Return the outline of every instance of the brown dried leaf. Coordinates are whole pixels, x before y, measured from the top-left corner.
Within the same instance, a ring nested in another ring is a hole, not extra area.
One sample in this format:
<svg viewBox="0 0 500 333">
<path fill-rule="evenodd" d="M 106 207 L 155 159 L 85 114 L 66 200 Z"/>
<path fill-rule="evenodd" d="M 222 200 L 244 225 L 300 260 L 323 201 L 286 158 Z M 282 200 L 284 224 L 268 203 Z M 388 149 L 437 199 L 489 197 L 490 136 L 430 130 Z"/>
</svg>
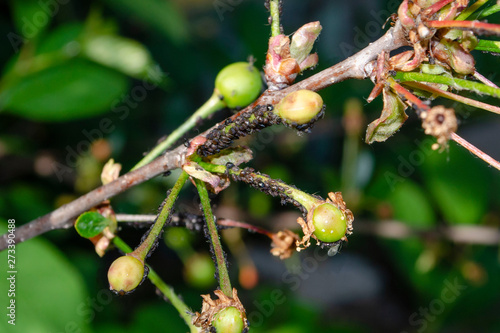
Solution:
<svg viewBox="0 0 500 333">
<path fill-rule="evenodd" d="M 228 177 L 220 176 L 215 175 L 207 171 L 200 166 L 196 163 L 192 161 L 187 161 L 182 167 L 184 171 L 194 178 L 201 180 L 207 184 L 214 193 L 218 193 L 228 187 L 230 183 Z"/>
</svg>

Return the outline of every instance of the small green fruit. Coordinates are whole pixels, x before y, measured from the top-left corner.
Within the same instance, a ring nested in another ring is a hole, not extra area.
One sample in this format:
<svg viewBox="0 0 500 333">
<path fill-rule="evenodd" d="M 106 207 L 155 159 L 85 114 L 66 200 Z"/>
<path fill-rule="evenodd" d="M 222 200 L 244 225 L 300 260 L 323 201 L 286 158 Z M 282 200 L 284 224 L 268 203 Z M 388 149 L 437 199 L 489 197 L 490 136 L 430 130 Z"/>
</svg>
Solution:
<svg viewBox="0 0 500 333">
<path fill-rule="evenodd" d="M 245 326 L 244 322 L 242 318 L 242 315 L 240 311 L 234 307 L 227 307 L 220 311 L 214 316 L 214 320 L 212 321 L 212 325 L 215 329 L 217 333 L 242 333 Z"/>
<path fill-rule="evenodd" d="M 315 208 L 313 212 L 313 224 L 315 228 L 314 234 L 320 242 L 330 243 L 338 241 L 346 234 L 348 221 L 344 213 L 332 203 L 323 203 Z"/>
<path fill-rule="evenodd" d="M 222 69 L 217 76 L 215 82 L 215 88 L 217 93 L 223 96 L 223 100 L 229 108 L 243 107 L 246 106 L 255 100 L 259 94 L 262 88 L 262 80 L 259 71 L 252 65 L 246 62 L 238 62 L 229 65 Z"/>
<path fill-rule="evenodd" d="M 196 253 L 188 258 L 185 267 L 184 272 L 184 276 L 188 284 L 194 287 L 202 289 L 212 286 L 216 280 L 215 280 L 214 276 L 215 272 L 215 267 L 213 262 L 211 258 L 208 254 L 204 253 Z"/>
<path fill-rule="evenodd" d="M 315 92 L 308 90 L 298 90 L 289 94 L 278 103 L 275 108 L 281 117 L 286 121 L 299 124 L 305 124 L 313 120 L 320 112 L 323 106 L 323 101 L 320 95 Z"/>
<path fill-rule="evenodd" d="M 133 290 L 140 284 L 143 279 L 144 273 L 144 264 L 136 258 L 131 256 L 122 256 L 115 260 L 111 265 L 108 271 L 108 281 L 110 285 L 110 289 L 115 291 L 119 293 L 123 293 L 128 292 Z"/>
</svg>

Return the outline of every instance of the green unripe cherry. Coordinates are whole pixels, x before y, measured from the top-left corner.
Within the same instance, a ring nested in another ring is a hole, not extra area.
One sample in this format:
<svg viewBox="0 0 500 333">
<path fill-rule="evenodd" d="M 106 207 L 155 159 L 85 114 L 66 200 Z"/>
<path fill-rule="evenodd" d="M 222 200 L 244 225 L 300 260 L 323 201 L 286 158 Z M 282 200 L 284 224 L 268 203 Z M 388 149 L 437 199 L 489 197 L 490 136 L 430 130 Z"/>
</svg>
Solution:
<svg viewBox="0 0 500 333">
<path fill-rule="evenodd" d="M 215 329 L 217 333 L 242 333 L 245 326 L 240 310 L 234 307 L 227 307 L 220 311 L 214 316 L 214 320 L 212 321 L 212 325 Z"/>
<path fill-rule="evenodd" d="M 217 93 L 223 96 L 223 100 L 229 108 L 243 107 L 246 106 L 255 100 L 259 94 L 262 88 L 262 80 L 259 71 L 252 65 L 246 62 L 237 62 L 224 67 L 217 76 L 215 82 L 215 88 Z"/>
<path fill-rule="evenodd" d="M 202 289 L 209 287 L 214 284 L 216 280 L 214 279 L 215 269 L 214 263 L 209 255 L 205 253 L 197 253 L 189 257 L 185 265 L 184 276 L 189 285 Z"/>
<path fill-rule="evenodd" d="M 320 95 L 315 92 L 308 90 L 298 90 L 289 94 L 285 97 L 276 105 L 275 109 L 284 120 L 290 122 L 299 124 L 299 125 L 308 123 L 315 118 L 322 109 L 323 105 L 323 101 Z"/>
<path fill-rule="evenodd" d="M 108 271 L 108 281 L 110 285 L 110 289 L 115 291 L 119 293 L 128 292 L 133 290 L 140 284 L 143 279 L 144 273 L 144 265 L 141 261 L 134 257 L 130 256 L 121 256 L 112 263 Z"/>
<path fill-rule="evenodd" d="M 344 213 L 337 207 L 334 204 L 326 202 L 316 207 L 313 212 L 313 224 L 315 228 L 314 234 L 320 242 L 330 243 L 338 241 L 346 234 L 348 221 Z"/>
</svg>

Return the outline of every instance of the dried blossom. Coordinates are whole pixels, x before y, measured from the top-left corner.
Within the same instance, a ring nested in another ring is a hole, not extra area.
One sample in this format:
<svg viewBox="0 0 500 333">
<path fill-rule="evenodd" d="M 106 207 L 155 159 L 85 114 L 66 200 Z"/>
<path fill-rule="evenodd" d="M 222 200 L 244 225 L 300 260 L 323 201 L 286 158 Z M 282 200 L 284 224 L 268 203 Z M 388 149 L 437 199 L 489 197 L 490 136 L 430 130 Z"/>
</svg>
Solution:
<svg viewBox="0 0 500 333">
<path fill-rule="evenodd" d="M 457 121 L 454 110 L 450 108 L 446 108 L 443 106 L 435 106 L 429 110 L 421 113 L 420 116 L 422 120 L 422 126 L 425 131 L 425 134 L 431 135 L 437 138 L 437 143 L 432 146 L 432 149 L 437 150 L 440 146 L 443 150 L 447 145 L 448 140 L 451 138 L 451 134 L 457 130 Z"/>
<path fill-rule="evenodd" d="M 286 229 L 287 230 L 280 231 L 272 235 L 272 247 L 271 251 L 272 255 L 277 256 L 281 259 L 287 259 L 293 254 L 296 249 L 296 244 L 299 240 L 299 236 L 291 231 Z"/>
<path fill-rule="evenodd" d="M 242 319 L 245 324 L 245 327 L 248 327 L 247 319 L 245 314 L 245 310 L 242 304 L 237 295 L 237 290 L 233 287 L 233 293 L 232 297 L 228 297 L 220 290 L 215 290 L 214 293 L 218 298 L 218 299 L 213 300 L 209 294 L 205 295 L 200 295 L 203 299 L 201 314 L 197 311 L 193 317 L 192 322 L 194 326 L 199 327 L 205 332 L 210 332 L 214 318 L 220 311 L 229 307 L 233 307 L 239 310 L 242 315 Z"/>
</svg>

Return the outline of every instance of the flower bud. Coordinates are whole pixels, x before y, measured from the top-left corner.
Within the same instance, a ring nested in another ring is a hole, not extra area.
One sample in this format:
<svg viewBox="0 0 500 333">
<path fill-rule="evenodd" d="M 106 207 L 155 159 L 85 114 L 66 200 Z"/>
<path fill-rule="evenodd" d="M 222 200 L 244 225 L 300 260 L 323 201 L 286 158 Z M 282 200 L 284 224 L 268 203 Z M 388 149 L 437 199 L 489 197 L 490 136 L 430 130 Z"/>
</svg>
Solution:
<svg viewBox="0 0 500 333">
<path fill-rule="evenodd" d="M 259 71 L 252 65 L 246 62 L 238 62 L 229 65 L 222 69 L 217 76 L 215 82 L 215 86 L 216 92 L 222 96 L 225 103 L 229 108 L 243 107 L 248 105 L 257 98 L 262 88 L 262 80 Z"/>
<path fill-rule="evenodd" d="M 144 265 L 140 260 L 134 257 L 125 255 L 118 258 L 112 263 L 108 271 L 108 281 L 110 285 L 110 289 L 121 294 L 134 290 L 143 280 L 145 270 Z"/>
<path fill-rule="evenodd" d="M 212 323 L 212 327 L 215 328 L 215 332 L 220 333 L 242 333 L 243 329 L 245 328 L 245 324 L 243 319 L 242 314 L 237 308 L 233 307 L 228 307 L 223 309 L 216 314 Z"/>
<path fill-rule="evenodd" d="M 320 95 L 315 92 L 308 90 L 298 90 L 289 94 L 285 97 L 276 105 L 275 109 L 283 120 L 290 123 L 305 124 L 313 120 L 320 112 L 323 106 L 323 101 Z"/>
<path fill-rule="evenodd" d="M 470 74 L 474 73 L 475 69 L 475 62 L 473 56 L 468 52 L 463 49 L 458 42 L 448 40 L 443 38 L 438 42 L 434 41 L 430 44 L 434 47 L 432 47 L 433 54 L 435 58 L 447 64 L 452 67 L 455 72 L 461 74 Z"/>
<path fill-rule="evenodd" d="M 314 234 L 320 242 L 331 243 L 340 240 L 347 232 L 348 221 L 344 213 L 337 207 L 333 204 L 328 202 L 320 205 L 315 208 L 313 214 L 312 222 L 315 228 Z"/>
</svg>

